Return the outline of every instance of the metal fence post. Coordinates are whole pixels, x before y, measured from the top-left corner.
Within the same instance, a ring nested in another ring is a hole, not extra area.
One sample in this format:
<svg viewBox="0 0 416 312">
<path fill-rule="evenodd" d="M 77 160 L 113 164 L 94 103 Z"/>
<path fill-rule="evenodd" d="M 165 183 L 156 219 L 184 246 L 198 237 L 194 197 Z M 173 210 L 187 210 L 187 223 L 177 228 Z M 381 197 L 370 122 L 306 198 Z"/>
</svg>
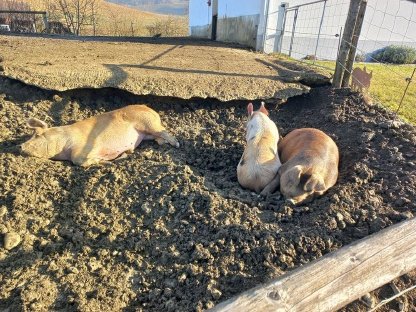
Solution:
<svg viewBox="0 0 416 312">
<path fill-rule="evenodd" d="M 336 64 L 335 72 L 333 78 L 333 86 L 336 88 L 340 88 L 341 86 L 342 79 L 345 69 L 346 62 L 352 40 L 353 34 L 361 0 L 351 0 L 350 3 L 349 10 L 344 30 L 340 49 Z"/>
<path fill-rule="evenodd" d="M 298 13 L 298 8 L 296 8 L 295 11 L 294 19 L 292 28 L 292 32 L 290 44 L 289 53 L 289 57 L 291 57 L 292 50 L 293 46 L 293 42 L 294 38 L 296 25 Z"/>
<path fill-rule="evenodd" d="M 406 95 L 411 82 L 412 82 L 414 76 L 416 72 L 416 68 L 415 67 L 412 73 L 411 77 L 406 78 L 407 84 L 402 97 L 398 107 L 395 113 L 397 118 L 397 115 L 402 106 L 403 102 L 404 99 Z"/>
<path fill-rule="evenodd" d="M 266 0 L 266 11 L 265 9 L 266 14 L 264 27 L 263 38 L 263 52 L 266 53 L 266 47 L 267 41 L 266 43 L 267 35 L 268 26 L 269 8 L 269 4 L 270 0 Z"/>
<path fill-rule="evenodd" d="M 341 40 L 343 33 L 343 28 L 341 25 L 340 30 L 338 36 L 337 34 L 334 36 L 338 37 L 337 55 L 336 59 L 338 59 L 341 42 Z"/>
<path fill-rule="evenodd" d="M 284 36 L 285 27 L 286 15 L 286 8 L 290 5 L 286 2 L 285 2 L 280 5 L 279 9 L 279 13 L 277 24 L 277 35 L 276 37 L 274 51 L 281 53 L 283 36 Z"/>
<path fill-rule="evenodd" d="M 320 24 L 317 39 L 314 55 L 313 64 L 315 64 L 316 58 L 319 42 L 320 37 L 323 23 L 325 12 L 327 1 L 325 0 L 324 2 L 322 14 L 320 22 Z"/>
</svg>

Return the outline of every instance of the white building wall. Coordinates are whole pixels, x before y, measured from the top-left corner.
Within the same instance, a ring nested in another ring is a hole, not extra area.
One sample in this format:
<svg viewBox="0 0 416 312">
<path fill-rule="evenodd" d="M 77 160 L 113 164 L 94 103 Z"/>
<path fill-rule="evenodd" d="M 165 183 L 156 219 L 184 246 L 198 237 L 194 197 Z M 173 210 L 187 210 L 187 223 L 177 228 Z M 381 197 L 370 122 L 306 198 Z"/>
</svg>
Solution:
<svg viewBox="0 0 416 312">
<path fill-rule="evenodd" d="M 218 6 L 217 40 L 239 43 L 245 45 L 255 48 L 258 27 L 265 0 L 218 0 Z M 212 6 L 208 6 L 207 0 L 190 0 L 189 5 L 189 23 L 191 36 L 209 38 L 211 37 L 212 10 Z M 213 4 L 217 0 L 211 0 Z"/>
<path fill-rule="evenodd" d="M 212 6 L 208 6 L 207 0 L 189 0 L 189 35 L 195 37 L 210 38 L 211 36 L 212 10 Z"/>
</svg>

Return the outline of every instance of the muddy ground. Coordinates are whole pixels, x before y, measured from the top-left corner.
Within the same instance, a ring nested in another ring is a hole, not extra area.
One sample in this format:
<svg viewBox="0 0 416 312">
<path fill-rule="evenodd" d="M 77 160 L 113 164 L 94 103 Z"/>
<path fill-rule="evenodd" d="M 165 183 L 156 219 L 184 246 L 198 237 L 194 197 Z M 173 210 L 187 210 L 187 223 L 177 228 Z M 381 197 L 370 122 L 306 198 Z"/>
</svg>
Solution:
<svg viewBox="0 0 416 312">
<path fill-rule="evenodd" d="M 274 57 L 244 49 L 236 49 L 234 45 L 203 40 L 192 40 L 188 38 L 164 38 L 147 41 L 131 39 L 132 43 L 122 39 L 111 41 L 100 37 L 84 38 L 73 40 L 0 35 L 0 40 L 3 75 L 46 89 L 63 91 L 79 88 L 95 88 L 112 87 L 128 91 L 140 95 L 172 96 L 185 99 L 194 97 L 219 99 L 223 101 L 250 99 L 286 98 L 308 92 L 308 86 L 302 83 L 304 80 L 329 81 L 328 73 L 316 74 L 316 70 L 312 72 L 303 66 L 300 72 Z"/>
<path fill-rule="evenodd" d="M 184 100 L 156 97 L 140 97 L 114 90 L 82 90 L 60 93 L 48 92 L 0 77 L 0 233 L 17 232 L 23 241 L 16 247 L 8 251 L 2 247 L 4 235 L 0 235 L 0 311 L 38 311 L 53 310 L 78 311 L 200 311 L 241 292 L 397 222 L 413 217 L 416 212 L 416 128 L 410 125 L 389 122 L 394 116 L 379 107 L 366 105 L 359 96 L 342 90 L 336 92 L 328 87 L 314 89 L 311 94 L 293 98 L 283 105 L 268 103 L 272 118 L 284 134 L 297 127 L 314 127 L 324 130 L 337 142 L 342 156 L 338 183 L 325 195 L 306 205 L 293 207 L 276 194 L 268 198 L 260 197 L 241 188 L 237 182 L 236 167 L 243 150 L 247 102 L 236 101 L 224 103 L 214 100 Z M 111 164 L 84 169 L 65 162 L 43 160 L 20 155 L 17 145 L 29 138 L 30 131 L 25 126 L 25 118 L 33 116 L 46 120 L 50 125 L 63 125 L 95 114 L 139 102 L 145 102 L 160 113 L 164 124 L 181 142 L 179 150 L 167 145 L 159 146 L 154 142 L 143 142 L 132 155 Z M 408 274 L 395 282 L 402 289 L 416 283 L 415 274 Z M 401 298 L 412 310 L 416 305 L 416 291 Z M 387 286 L 373 294 L 380 299 L 393 295 L 391 289 Z M 365 311 L 366 307 L 357 301 L 344 310 Z M 398 300 L 383 309 L 398 309 Z"/>
</svg>

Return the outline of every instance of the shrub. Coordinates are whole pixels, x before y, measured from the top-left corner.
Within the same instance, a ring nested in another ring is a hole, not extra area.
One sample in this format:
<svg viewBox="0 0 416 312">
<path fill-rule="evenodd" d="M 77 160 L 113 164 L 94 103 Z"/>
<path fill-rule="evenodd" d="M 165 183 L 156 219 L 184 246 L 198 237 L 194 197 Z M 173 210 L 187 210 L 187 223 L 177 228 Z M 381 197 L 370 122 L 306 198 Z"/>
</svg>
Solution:
<svg viewBox="0 0 416 312">
<path fill-rule="evenodd" d="M 313 55 L 307 55 L 302 59 L 307 60 L 317 60 L 319 59 L 315 56 Z"/>
<path fill-rule="evenodd" d="M 366 55 L 363 53 L 357 53 L 355 57 L 355 61 L 358 62 L 365 62 L 366 58 Z"/>
<path fill-rule="evenodd" d="M 372 52 L 372 57 L 375 61 L 384 63 L 403 64 L 410 64 L 416 61 L 416 49 L 411 47 L 391 45 L 376 51 Z"/>
<path fill-rule="evenodd" d="M 150 36 L 169 36 L 167 37 L 176 36 L 184 36 L 187 32 L 187 28 L 186 24 L 183 19 L 170 17 L 166 19 L 157 20 L 151 25 L 146 26 Z"/>
</svg>

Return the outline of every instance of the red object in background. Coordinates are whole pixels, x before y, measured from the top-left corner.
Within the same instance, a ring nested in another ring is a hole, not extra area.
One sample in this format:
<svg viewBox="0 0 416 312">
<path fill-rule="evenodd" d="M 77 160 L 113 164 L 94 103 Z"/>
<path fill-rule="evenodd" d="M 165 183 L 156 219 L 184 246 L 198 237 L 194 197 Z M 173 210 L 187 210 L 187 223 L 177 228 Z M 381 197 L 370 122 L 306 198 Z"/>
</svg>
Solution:
<svg viewBox="0 0 416 312">
<path fill-rule="evenodd" d="M 207 2 L 208 6 L 211 6 L 211 0 L 208 0 Z"/>
</svg>

